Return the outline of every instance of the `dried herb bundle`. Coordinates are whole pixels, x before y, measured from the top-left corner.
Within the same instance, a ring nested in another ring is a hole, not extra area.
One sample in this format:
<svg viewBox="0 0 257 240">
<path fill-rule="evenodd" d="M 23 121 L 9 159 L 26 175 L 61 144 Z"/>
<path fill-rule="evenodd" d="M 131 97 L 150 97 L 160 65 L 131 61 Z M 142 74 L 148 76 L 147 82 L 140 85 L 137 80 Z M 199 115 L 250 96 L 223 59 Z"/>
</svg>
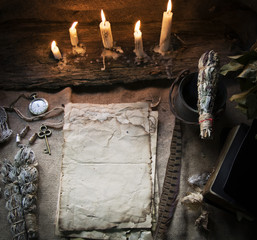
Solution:
<svg viewBox="0 0 257 240">
<path fill-rule="evenodd" d="M 203 54 L 199 60 L 198 67 L 199 70 L 198 75 L 198 84 L 197 82 L 198 90 L 198 109 L 199 117 L 200 131 L 200 135 L 202 139 L 212 138 L 213 124 L 213 109 L 217 90 L 217 86 L 219 75 L 218 77 L 219 71 L 219 61 L 218 54 L 211 50 Z"/>
<path fill-rule="evenodd" d="M 6 208 L 9 212 L 7 218 L 8 221 L 11 225 L 11 230 L 14 240 L 18 240 L 37 239 L 38 235 L 38 228 L 36 214 L 36 205 L 37 199 L 36 195 L 37 191 L 38 171 L 36 167 L 35 158 L 34 152 L 28 146 L 23 146 L 17 153 L 14 160 L 14 164 L 6 160 L 5 160 L 1 169 L 2 180 L 5 185 L 4 195 L 6 202 Z"/>
<path fill-rule="evenodd" d="M 13 131 L 10 129 L 9 128 L 7 121 L 7 115 L 4 108 L 0 106 L 0 143 L 4 142 L 8 140 L 12 134 Z"/>
</svg>

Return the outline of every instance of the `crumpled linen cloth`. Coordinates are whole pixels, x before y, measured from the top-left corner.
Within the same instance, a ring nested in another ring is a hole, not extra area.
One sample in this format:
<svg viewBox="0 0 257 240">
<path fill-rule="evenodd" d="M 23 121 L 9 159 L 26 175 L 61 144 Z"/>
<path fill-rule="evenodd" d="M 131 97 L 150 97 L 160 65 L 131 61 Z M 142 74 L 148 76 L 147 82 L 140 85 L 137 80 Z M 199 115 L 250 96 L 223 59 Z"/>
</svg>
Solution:
<svg viewBox="0 0 257 240">
<path fill-rule="evenodd" d="M 157 132 L 158 114 L 150 110 L 149 103 L 137 103 L 111 104 L 101 104 L 70 103 L 65 106 L 64 123 L 63 131 L 64 137 L 62 169 L 57 218 L 57 234 L 72 237 L 83 237 L 95 239 L 138 239 L 152 240 L 151 231 L 153 219 L 153 209 L 155 205 L 154 196 L 156 191 L 154 182 L 156 153 Z"/>
</svg>

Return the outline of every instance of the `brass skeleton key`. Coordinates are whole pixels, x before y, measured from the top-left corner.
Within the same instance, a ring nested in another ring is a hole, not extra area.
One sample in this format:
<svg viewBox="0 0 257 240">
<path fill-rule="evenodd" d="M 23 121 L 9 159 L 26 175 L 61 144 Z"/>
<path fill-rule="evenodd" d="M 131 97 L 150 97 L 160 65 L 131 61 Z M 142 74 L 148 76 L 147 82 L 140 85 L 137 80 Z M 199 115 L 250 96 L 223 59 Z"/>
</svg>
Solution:
<svg viewBox="0 0 257 240">
<path fill-rule="evenodd" d="M 50 130 L 44 125 L 43 124 L 40 128 L 40 132 L 37 134 L 39 138 L 44 138 L 45 140 L 46 145 L 46 149 L 44 149 L 44 152 L 47 154 L 51 155 L 51 152 L 50 147 L 48 141 L 48 137 L 50 137 L 52 133 L 51 130 Z"/>
</svg>

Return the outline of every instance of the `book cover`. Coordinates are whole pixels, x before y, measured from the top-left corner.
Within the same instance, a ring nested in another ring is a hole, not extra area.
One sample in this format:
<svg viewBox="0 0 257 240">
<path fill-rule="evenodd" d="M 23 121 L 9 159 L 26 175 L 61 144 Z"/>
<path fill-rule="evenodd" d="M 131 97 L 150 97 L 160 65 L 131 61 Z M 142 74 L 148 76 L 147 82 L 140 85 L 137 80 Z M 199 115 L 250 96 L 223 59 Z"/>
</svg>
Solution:
<svg viewBox="0 0 257 240">
<path fill-rule="evenodd" d="M 255 175 L 256 167 L 255 169 L 257 158 L 257 120 L 253 120 L 252 125 L 241 124 L 235 127 L 230 131 L 222 150 L 218 158 L 218 163 L 216 168 L 212 174 L 205 187 L 203 193 L 205 200 L 217 206 L 240 214 L 249 219 L 254 219 L 257 214 L 256 205 L 254 202 L 254 190 L 257 183 L 256 173 Z"/>
</svg>

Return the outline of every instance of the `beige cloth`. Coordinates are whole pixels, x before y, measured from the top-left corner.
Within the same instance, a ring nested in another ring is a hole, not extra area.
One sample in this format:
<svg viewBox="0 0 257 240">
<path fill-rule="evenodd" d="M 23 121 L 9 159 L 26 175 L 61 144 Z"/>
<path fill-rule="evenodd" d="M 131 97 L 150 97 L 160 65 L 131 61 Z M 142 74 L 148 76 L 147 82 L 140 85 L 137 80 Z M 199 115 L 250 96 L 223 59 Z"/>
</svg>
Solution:
<svg viewBox="0 0 257 240">
<path fill-rule="evenodd" d="M 151 234 L 154 191 L 153 178 L 155 171 L 157 133 L 157 114 L 150 111 L 149 103 L 111 104 L 106 105 L 90 104 L 74 104 L 70 103 L 65 106 L 64 127 L 64 141 L 61 179 L 59 201 L 59 211 L 57 217 L 57 229 L 61 235 L 64 233 L 73 236 L 87 237 L 101 239 L 122 239 L 127 236 L 127 229 L 139 229 L 138 233 L 134 231 L 130 239 L 136 234 L 139 239 L 151 239 Z M 118 229 L 117 233 L 112 233 L 112 238 L 107 232 L 113 228 Z"/>
</svg>

